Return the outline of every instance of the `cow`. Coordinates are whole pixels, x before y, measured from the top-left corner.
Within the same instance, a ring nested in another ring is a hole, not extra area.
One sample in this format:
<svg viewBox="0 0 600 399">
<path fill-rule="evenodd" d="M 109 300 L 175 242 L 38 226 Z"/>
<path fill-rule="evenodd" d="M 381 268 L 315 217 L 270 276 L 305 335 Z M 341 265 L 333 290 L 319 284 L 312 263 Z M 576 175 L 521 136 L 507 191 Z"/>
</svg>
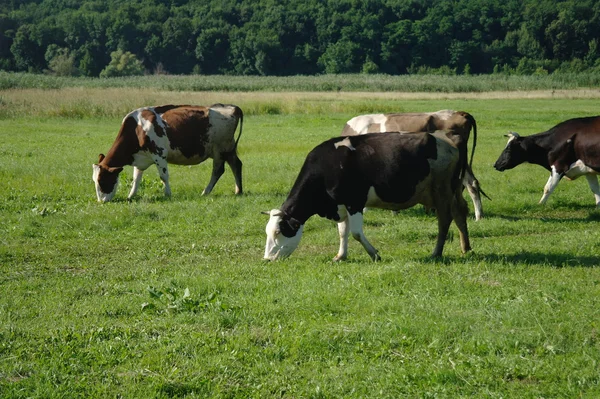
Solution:
<svg viewBox="0 0 600 399">
<path fill-rule="evenodd" d="M 459 228 L 462 252 L 470 250 L 467 222 L 468 207 L 462 195 L 461 181 L 467 162 L 453 141 L 444 132 L 404 134 L 399 133 L 373 134 L 332 138 L 320 144 L 309 153 L 287 198 L 280 209 L 271 209 L 266 227 L 267 236 L 264 257 L 268 261 L 287 257 L 297 248 L 303 232 L 303 226 L 310 217 L 316 214 L 337 222 L 340 240 L 339 250 L 333 261 L 339 261 L 347 259 L 348 240 L 349 232 L 363 246 L 374 262 L 380 260 L 379 252 L 371 245 L 363 233 L 363 210 L 364 206 L 395 210 L 406 209 L 419 203 L 437 209 L 438 229 L 437 243 L 432 254 L 435 258 L 441 256 L 450 225 L 453 219 Z"/>
<path fill-rule="evenodd" d="M 467 154 L 467 145 L 471 130 L 473 130 L 473 142 L 470 162 L 463 180 L 464 187 L 466 187 L 474 205 L 475 219 L 480 220 L 483 216 L 483 212 L 481 200 L 481 194 L 488 197 L 481 189 L 478 181 L 475 177 L 472 170 L 472 164 L 477 138 L 477 125 L 473 116 L 463 111 L 441 110 L 436 112 L 420 113 L 400 113 L 359 115 L 349 120 L 345 125 L 341 133 L 342 136 L 350 136 L 368 133 L 403 132 L 434 132 L 438 130 L 445 130 L 460 136 L 462 140 L 461 151 Z"/>
<path fill-rule="evenodd" d="M 132 198 L 137 191 L 144 171 L 153 164 L 157 166 L 160 178 L 164 184 L 164 195 L 168 197 L 172 194 L 169 182 L 168 163 L 182 165 L 191 165 L 198 164 L 209 158 L 213 159 L 212 177 L 201 195 L 208 195 L 224 172 L 224 162 L 228 163 L 233 172 L 235 180 L 235 194 L 242 194 L 242 163 L 237 154 L 237 145 L 242 133 L 243 113 L 239 107 L 232 105 L 215 104 L 208 107 L 191 105 L 169 105 L 145 107 L 134 110 L 124 117 L 120 130 L 107 155 L 100 154 L 98 163 L 93 165 L 93 176 L 98 202 L 106 202 L 112 200 L 117 190 L 119 175 L 125 165 L 133 165 L 133 184 L 127 199 Z M 238 137 L 233 139 L 239 122 L 240 127 Z"/>
<path fill-rule="evenodd" d="M 528 136 L 521 136 L 517 133 L 511 132 L 505 148 L 494 165 L 495 169 L 501 172 L 526 162 L 539 165 L 551 172 L 539 203 L 544 205 L 563 176 L 572 180 L 584 175 L 595 198 L 596 207 L 600 206 L 600 189 L 596 175 L 600 174 L 600 116 L 594 116 L 570 119 L 560 123 L 546 131 Z"/>
</svg>

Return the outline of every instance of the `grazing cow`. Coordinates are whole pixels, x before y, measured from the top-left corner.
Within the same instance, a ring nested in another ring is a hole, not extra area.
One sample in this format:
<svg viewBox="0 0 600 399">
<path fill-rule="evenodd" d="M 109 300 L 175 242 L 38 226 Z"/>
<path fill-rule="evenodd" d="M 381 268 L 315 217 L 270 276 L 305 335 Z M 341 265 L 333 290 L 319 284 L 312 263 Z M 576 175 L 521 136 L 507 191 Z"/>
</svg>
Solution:
<svg viewBox="0 0 600 399">
<path fill-rule="evenodd" d="M 401 132 L 405 133 L 412 132 L 427 132 L 431 133 L 440 130 L 446 130 L 461 137 L 462 143 L 458 148 L 467 155 L 467 145 L 471 130 L 473 130 L 473 143 L 470 161 L 462 183 L 467 189 L 474 205 L 475 219 L 480 220 L 483 216 L 483 212 L 480 194 L 486 195 L 480 187 L 478 181 L 474 176 L 472 169 L 472 162 L 477 140 L 477 126 L 474 117 L 465 111 L 442 110 L 437 112 L 421 113 L 400 113 L 359 115 L 349 120 L 344 127 L 341 136 L 349 136 L 372 133 Z"/>
<path fill-rule="evenodd" d="M 494 165 L 495 169 L 499 171 L 511 169 L 525 162 L 539 165 L 552 172 L 545 186 L 540 203 L 544 204 L 563 176 L 573 180 L 581 176 L 585 176 L 591 189 L 594 194 L 596 206 L 600 206 L 600 189 L 596 175 L 600 174 L 600 116 L 571 119 L 560 123 L 547 131 L 524 137 L 512 132 L 508 135 L 509 139 L 505 148 Z"/>
<path fill-rule="evenodd" d="M 333 138 L 315 147 L 308 155 L 293 187 L 281 209 L 270 210 L 270 219 L 266 227 L 267 237 L 264 258 L 271 260 L 287 257 L 294 251 L 300 240 L 305 222 L 314 214 L 336 221 L 338 225 L 340 247 L 334 261 L 343 260 L 347 257 L 348 238 L 349 233 L 360 242 L 374 261 L 381 259 L 378 252 L 368 241 L 362 231 L 364 206 L 396 210 L 410 208 L 418 203 L 437 209 L 438 237 L 433 256 L 441 256 L 450 225 L 453 219 L 460 230 L 461 247 L 463 252 L 470 250 L 466 218 L 469 209 L 462 195 L 461 178 L 467 163 L 461 156 L 456 144 L 443 132 L 410 134 L 390 133 L 385 135 L 375 134 Z"/>
<path fill-rule="evenodd" d="M 139 108 L 126 115 L 116 139 L 107 155 L 100 154 L 98 164 L 93 164 L 93 176 L 98 201 L 105 202 L 109 201 L 114 197 L 117 187 L 119 174 L 125 165 L 133 165 L 133 184 L 127 199 L 132 199 L 138 189 L 144 171 L 153 164 L 157 166 L 160 178 L 163 182 L 165 195 L 170 196 L 169 174 L 167 164 L 190 165 L 198 164 L 209 158 L 213 158 L 213 168 L 210 181 L 202 194 L 209 194 L 218 180 L 224 172 L 224 162 L 228 163 L 232 170 L 235 178 L 236 194 L 242 194 L 242 163 L 237 155 L 237 145 L 242 132 L 243 118 L 242 110 L 234 105 L 215 104 L 209 107 L 186 105 L 169 105 Z M 240 127 L 238 138 L 233 139 L 239 121 Z"/>
</svg>

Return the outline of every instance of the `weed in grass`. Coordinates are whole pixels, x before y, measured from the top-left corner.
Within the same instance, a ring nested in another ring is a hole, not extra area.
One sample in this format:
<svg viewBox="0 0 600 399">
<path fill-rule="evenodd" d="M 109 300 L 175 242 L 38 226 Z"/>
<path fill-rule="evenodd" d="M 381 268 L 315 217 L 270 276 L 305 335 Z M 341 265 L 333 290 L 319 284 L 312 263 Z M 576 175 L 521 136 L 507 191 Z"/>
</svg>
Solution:
<svg viewBox="0 0 600 399">
<path fill-rule="evenodd" d="M 167 312 L 171 313 L 188 312 L 197 312 L 206 309 L 209 305 L 214 304 L 217 300 L 217 293 L 213 292 L 203 299 L 193 299 L 188 288 L 182 290 L 172 283 L 170 286 L 163 288 L 157 288 L 150 286 L 147 289 L 149 295 L 153 302 L 144 302 L 141 306 L 143 311 Z"/>
</svg>

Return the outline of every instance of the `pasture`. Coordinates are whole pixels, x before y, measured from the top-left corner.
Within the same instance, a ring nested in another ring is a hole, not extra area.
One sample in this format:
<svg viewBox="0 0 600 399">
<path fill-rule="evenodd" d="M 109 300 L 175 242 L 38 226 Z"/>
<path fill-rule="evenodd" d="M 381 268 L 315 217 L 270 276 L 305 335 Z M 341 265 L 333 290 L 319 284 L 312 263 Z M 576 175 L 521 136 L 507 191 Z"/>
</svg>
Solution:
<svg viewBox="0 0 600 399">
<path fill-rule="evenodd" d="M 507 142 L 503 135 L 511 129 L 525 135 L 543 131 L 568 118 L 598 114 L 600 98 L 587 92 L 489 94 L 295 93 L 167 92 L 152 89 L 67 88 L 55 90 L 5 90 L 0 96 L 0 396 L 4 398 L 196 397 L 317 398 L 478 397 L 503 398 L 599 397 L 600 391 L 600 216 L 585 179 L 561 182 L 545 206 L 537 205 L 549 174 L 539 166 L 524 165 L 500 174 L 491 167 Z M 392 215 L 390 211 L 370 210 L 365 214 L 365 234 L 379 250 L 383 261 L 373 264 L 358 242 L 351 241 L 348 262 L 332 263 L 339 241 L 334 223 L 314 216 L 307 222 L 302 241 L 289 260 L 271 263 L 263 262 L 266 217 L 259 212 L 281 206 L 308 151 L 323 140 L 338 135 L 345 121 L 357 114 L 381 111 L 416 112 L 454 108 L 470 112 L 478 121 L 478 141 L 473 170 L 492 201 L 484 200 L 484 220 L 468 219 L 473 252 L 461 256 L 456 228 L 453 224 L 454 240 L 446 244 L 442 260 L 429 259 L 437 232 L 436 219 L 417 207 Z M 173 198 L 165 200 L 155 168 L 148 169 L 136 199 L 126 202 L 132 170 L 126 167 L 114 202 L 97 204 L 91 178 L 93 162 L 110 148 L 125 113 L 138 106 L 167 103 L 235 103 L 247 112 L 238 153 L 244 165 L 244 196 L 235 197 L 232 173 L 228 168 L 210 196 L 200 197 L 211 171 L 210 161 L 194 167 L 169 167 Z"/>
</svg>

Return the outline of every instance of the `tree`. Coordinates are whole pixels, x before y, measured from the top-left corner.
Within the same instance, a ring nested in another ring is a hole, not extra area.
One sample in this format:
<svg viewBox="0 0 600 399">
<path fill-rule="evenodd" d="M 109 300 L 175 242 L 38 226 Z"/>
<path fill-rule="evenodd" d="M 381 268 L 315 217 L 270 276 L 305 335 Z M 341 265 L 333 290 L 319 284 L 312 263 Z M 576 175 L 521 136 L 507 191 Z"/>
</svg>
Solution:
<svg viewBox="0 0 600 399">
<path fill-rule="evenodd" d="M 355 73 L 360 71 L 362 64 L 360 55 L 362 54 L 360 47 L 355 43 L 347 40 L 343 40 L 329 45 L 323 55 L 319 58 L 318 63 L 321 66 L 325 73 L 331 74 L 348 73 Z"/>
<path fill-rule="evenodd" d="M 74 54 L 70 53 L 68 49 L 64 48 L 60 48 L 50 56 L 48 56 L 48 50 L 47 53 L 48 65 L 51 72 L 58 76 L 75 76 L 79 75 L 79 71 L 75 64 L 75 59 Z"/>
<path fill-rule="evenodd" d="M 100 77 L 116 77 L 127 76 L 144 75 L 144 65 L 137 59 L 135 55 L 129 52 L 123 52 L 122 50 L 118 50 L 111 53 L 111 60 L 108 66 L 100 72 Z"/>
<path fill-rule="evenodd" d="M 34 25 L 26 24 L 19 27 L 17 31 L 11 47 L 11 52 L 14 58 L 17 69 L 23 71 L 40 71 L 45 68 L 46 63 L 44 57 L 45 53 L 37 40 Z"/>
</svg>

